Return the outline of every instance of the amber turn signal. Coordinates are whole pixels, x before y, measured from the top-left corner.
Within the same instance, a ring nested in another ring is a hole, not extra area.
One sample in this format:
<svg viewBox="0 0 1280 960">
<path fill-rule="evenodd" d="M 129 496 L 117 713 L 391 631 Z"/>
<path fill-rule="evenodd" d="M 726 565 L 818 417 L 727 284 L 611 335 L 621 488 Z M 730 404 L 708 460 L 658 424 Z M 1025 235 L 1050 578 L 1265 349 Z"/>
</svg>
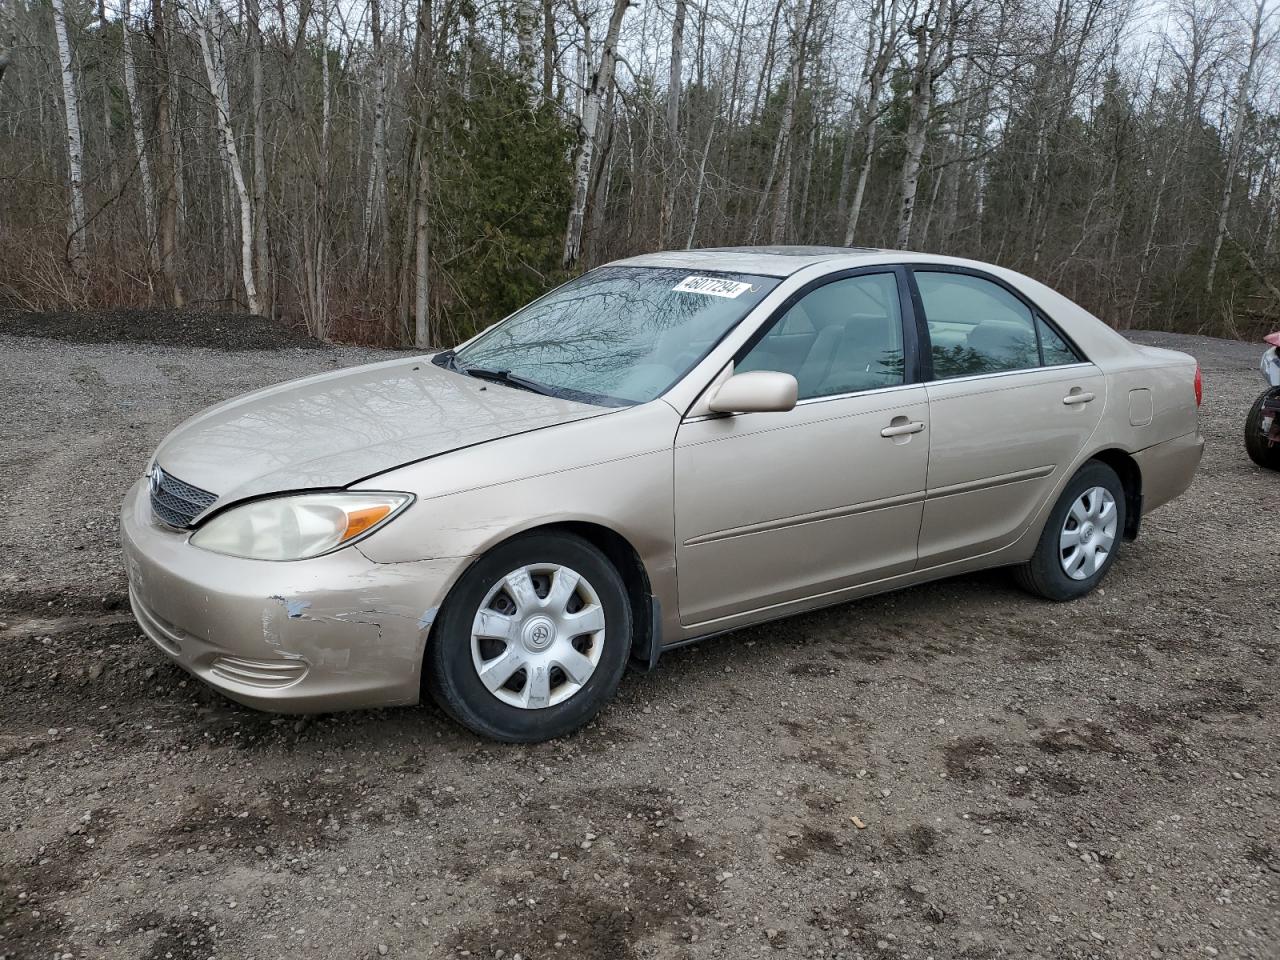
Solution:
<svg viewBox="0 0 1280 960">
<path fill-rule="evenodd" d="M 387 504 L 379 504 L 374 506 L 364 507 L 347 511 L 347 527 L 341 538 L 342 541 L 358 536 L 379 523 L 392 512 L 392 506 Z"/>
</svg>

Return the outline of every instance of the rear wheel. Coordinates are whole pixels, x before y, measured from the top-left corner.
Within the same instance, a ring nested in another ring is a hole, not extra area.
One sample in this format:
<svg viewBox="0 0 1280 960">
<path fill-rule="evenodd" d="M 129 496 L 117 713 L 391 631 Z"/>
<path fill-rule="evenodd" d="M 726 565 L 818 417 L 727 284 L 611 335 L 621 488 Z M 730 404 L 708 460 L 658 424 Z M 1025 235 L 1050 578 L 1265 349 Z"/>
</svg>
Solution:
<svg viewBox="0 0 1280 960">
<path fill-rule="evenodd" d="M 1099 461 L 1091 461 L 1082 467 L 1066 486 L 1048 519 L 1032 559 L 1026 564 L 1015 569 L 1015 577 L 1022 588 L 1047 599 L 1065 601 L 1084 595 L 1098 585 L 1114 561 L 1125 525 L 1125 497 L 1122 483 L 1113 469 Z"/>
<path fill-rule="evenodd" d="M 1276 391 L 1266 391 L 1257 398 L 1250 410 L 1245 422 L 1245 448 L 1251 460 L 1262 467 L 1280 471 L 1280 443 L 1270 441 L 1263 430 L 1262 423 L 1264 415 L 1264 404 Z"/>
<path fill-rule="evenodd" d="M 570 534 L 547 533 L 526 535 L 502 544 L 476 562 L 464 575 L 447 600 L 436 623 L 424 666 L 430 693 L 452 717 L 479 734 L 506 742 L 534 742 L 561 736 L 588 722 L 616 692 L 628 659 L 632 635 L 630 605 L 622 579 L 604 555 L 587 541 Z"/>
</svg>

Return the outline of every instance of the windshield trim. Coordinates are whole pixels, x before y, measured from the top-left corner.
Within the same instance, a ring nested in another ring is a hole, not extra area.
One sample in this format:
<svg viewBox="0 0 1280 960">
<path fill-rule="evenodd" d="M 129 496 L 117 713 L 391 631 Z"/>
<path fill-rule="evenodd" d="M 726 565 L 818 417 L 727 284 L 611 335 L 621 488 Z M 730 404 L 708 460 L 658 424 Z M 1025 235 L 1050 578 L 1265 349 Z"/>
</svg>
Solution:
<svg viewBox="0 0 1280 960">
<path fill-rule="evenodd" d="M 772 284 L 757 303 L 749 308 L 735 321 L 730 324 L 669 383 L 647 400 L 638 400 L 544 384 L 549 392 L 553 390 L 565 399 L 606 407 L 630 407 L 659 400 L 680 384 L 737 329 L 752 316 L 785 279 L 768 274 L 720 269 L 704 269 L 691 263 L 688 267 L 667 264 L 646 265 L 624 262 L 602 264 L 549 290 L 458 346 L 436 355 L 431 361 L 443 367 L 465 375 L 466 364 L 459 354 L 484 337 L 496 331 L 522 313 L 563 288 L 603 270 L 616 269 L 657 272 L 685 269 L 696 272 L 700 276 L 721 276 L 731 278 L 751 278 L 768 281 Z"/>
</svg>

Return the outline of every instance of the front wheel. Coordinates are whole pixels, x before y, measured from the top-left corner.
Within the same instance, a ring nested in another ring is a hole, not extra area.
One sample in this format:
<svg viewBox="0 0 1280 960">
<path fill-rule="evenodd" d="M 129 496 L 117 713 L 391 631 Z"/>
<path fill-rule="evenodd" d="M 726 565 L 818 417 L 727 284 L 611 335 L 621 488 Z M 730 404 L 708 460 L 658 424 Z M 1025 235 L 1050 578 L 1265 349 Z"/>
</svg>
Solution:
<svg viewBox="0 0 1280 960">
<path fill-rule="evenodd" d="M 1090 461 L 1081 468 L 1066 486 L 1048 519 L 1032 559 L 1014 571 L 1017 582 L 1028 591 L 1054 601 L 1070 600 L 1088 593 L 1098 585 L 1114 561 L 1125 527 L 1125 499 L 1123 485 L 1114 470 L 1100 461 Z"/>
<path fill-rule="evenodd" d="M 1265 430 L 1262 422 L 1269 416 L 1274 417 L 1274 413 L 1264 409 L 1269 402 L 1276 404 L 1274 397 L 1280 389 L 1266 391 L 1260 395 L 1252 406 L 1246 419 L 1245 430 L 1245 443 L 1246 451 L 1253 462 L 1262 467 L 1274 470 L 1280 470 L 1280 443 L 1270 439 L 1269 435 L 1272 431 L 1273 424 L 1268 423 Z"/>
<path fill-rule="evenodd" d="M 509 540 L 478 560 L 463 576 L 446 601 L 434 628 L 424 665 L 429 691 L 447 713 L 476 733 L 504 742 L 536 742 L 564 735 L 588 722 L 616 692 L 629 657 L 633 628 L 626 587 L 609 560 L 589 542 L 568 533 L 536 533 Z"/>
</svg>

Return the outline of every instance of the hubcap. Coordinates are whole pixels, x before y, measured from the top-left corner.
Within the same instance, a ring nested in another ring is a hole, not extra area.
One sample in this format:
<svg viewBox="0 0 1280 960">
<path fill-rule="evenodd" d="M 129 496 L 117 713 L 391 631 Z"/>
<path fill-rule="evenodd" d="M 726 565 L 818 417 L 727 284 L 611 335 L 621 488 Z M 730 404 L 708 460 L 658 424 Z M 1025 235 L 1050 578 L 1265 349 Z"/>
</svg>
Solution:
<svg viewBox="0 0 1280 960">
<path fill-rule="evenodd" d="M 1065 573 L 1074 580 L 1084 580 L 1094 575 L 1103 565 L 1114 547 L 1118 523 L 1118 510 L 1115 498 L 1106 487 L 1096 486 L 1084 492 L 1072 505 L 1066 516 L 1060 536 L 1060 562 Z"/>
<path fill-rule="evenodd" d="M 606 636 L 604 611 L 598 595 L 588 581 L 566 566 L 547 563 L 521 567 L 493 584 L 474 617 L 471 641 L 473 663 L 479 679 L 493 695 L 507 704 L 524 709 L 538 709 L 565 702 L 586 684 L 599 663 Z"/>
</svg>

